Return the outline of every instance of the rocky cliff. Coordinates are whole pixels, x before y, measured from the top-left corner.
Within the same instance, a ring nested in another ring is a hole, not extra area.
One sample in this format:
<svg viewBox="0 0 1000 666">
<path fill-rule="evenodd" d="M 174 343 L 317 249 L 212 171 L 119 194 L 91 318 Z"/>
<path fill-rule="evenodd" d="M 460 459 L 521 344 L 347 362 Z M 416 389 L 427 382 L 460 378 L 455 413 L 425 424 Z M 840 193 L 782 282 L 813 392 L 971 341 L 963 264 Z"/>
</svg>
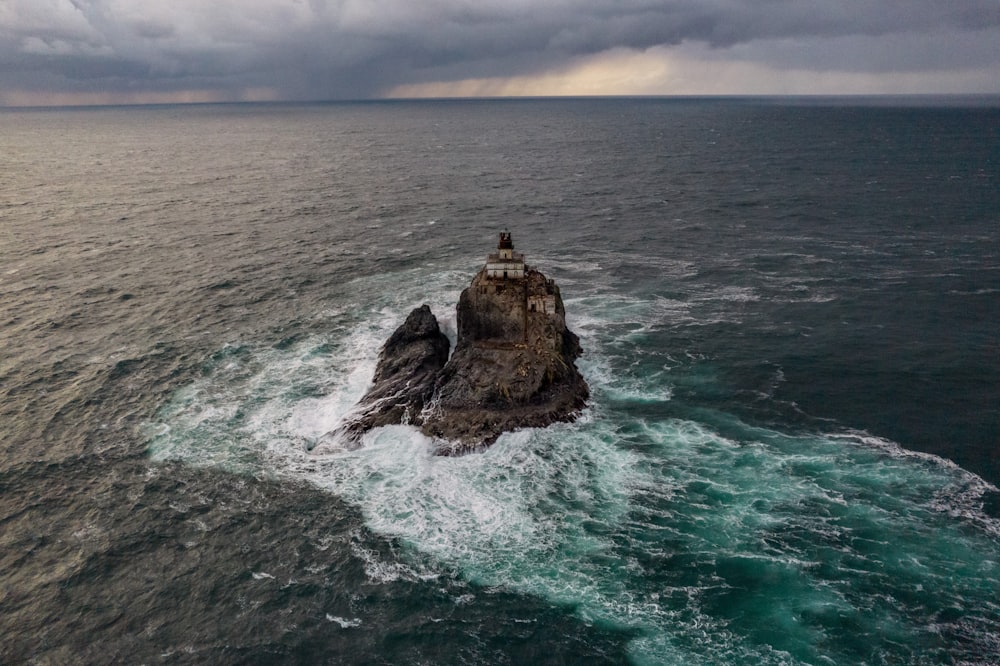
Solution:
<svg viewBox="0 0 1000 666">
<path fill-rule="evenodd" d="M 426 304 L 411 312 L 405 321 L 390 337 L 382 348 L 371 387 L 359 403 L 356 415 L 340 429 L 350 440 L 357 440 L 366 431 L 379 426 L 404 423 L 421 424 L 423 411 L 433 396 L 438 376 L 448 360 L 450 341 L 440 330 L 438 322 Z"/>
<path fill-rule="evenodd" d="M 523 264 L 523 256 L 503 251 L 505 242 L 511 251 L 510 236 L 501 234 L 501 254 L 492 256 L 461 295 L 457 308 L 458 336 L 454 353 L 448 358 L 448 342 L 426 304 L 413 311 L 382 348 L 371 390 L 359 402 L 357 415 L 341 429 L 354 440 L 371 428 L 394 423 L 409 423 L 441 441 L 439 454 L 466 452 L 493 443 L 501 433 L 523 427 L 542 427 L 558 421 L 572 421 L 587 402 L 588 386 L 573 363 L 582 354 L 578 339 L 566 326 L 564 308 L 558 286 L 540 272 Z"/>
</svg>

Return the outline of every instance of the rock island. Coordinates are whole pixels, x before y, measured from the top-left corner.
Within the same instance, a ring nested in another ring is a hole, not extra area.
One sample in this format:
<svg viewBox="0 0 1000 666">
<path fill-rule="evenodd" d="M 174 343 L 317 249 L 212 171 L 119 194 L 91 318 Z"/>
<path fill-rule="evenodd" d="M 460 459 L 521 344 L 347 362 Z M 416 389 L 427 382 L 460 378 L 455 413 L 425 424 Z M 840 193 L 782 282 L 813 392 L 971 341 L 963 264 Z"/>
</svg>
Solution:
<svg viewBox="0 0 1000 666">
<path fill-rule="evenodd" d="M 556 283 L 525 262 L 523 254 L 515 252 L 510 232 L 501 232 L 496 252 L 488 255 L 486 263 L 462 293 L 457 308 L 457 343 L 449 359 L 450 344 L 427 305 L 415 309 L 383 345 L 370 391 L 359 401 L 356 413 L 339 431 L 355 441 L 367 430 L 383 425 L 408 423 L 419 427 L 424 433 L 441 441 L 437 452 L 445 455 L 465 452 L 491 445 L 501 433 L 525 427 L 539 427 L 576 418 L 590 394 L 586 383 L 574 364 L 581 353 L 578 337 L 566 327 L 564 306 Z"/>
</svg>

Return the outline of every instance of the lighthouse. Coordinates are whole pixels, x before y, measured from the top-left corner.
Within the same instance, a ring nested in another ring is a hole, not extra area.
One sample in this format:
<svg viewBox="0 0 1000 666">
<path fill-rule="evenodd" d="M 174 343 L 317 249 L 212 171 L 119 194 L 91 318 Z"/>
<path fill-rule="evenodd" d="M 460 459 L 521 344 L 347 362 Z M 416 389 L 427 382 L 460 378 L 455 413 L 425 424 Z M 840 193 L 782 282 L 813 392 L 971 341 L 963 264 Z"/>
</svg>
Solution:
<svg viewBox="0 0 1000 666">
<path fill-rule="evenodd" d="M 524 254 L 514 252 L 512 237 L 510 231 L 504 231 L 499 233 L 499 239 L 496 253 L 488 255 L 485 269 L 488 278 L 496 280 L 522 280 L 525 276 Z"/>
</svg>

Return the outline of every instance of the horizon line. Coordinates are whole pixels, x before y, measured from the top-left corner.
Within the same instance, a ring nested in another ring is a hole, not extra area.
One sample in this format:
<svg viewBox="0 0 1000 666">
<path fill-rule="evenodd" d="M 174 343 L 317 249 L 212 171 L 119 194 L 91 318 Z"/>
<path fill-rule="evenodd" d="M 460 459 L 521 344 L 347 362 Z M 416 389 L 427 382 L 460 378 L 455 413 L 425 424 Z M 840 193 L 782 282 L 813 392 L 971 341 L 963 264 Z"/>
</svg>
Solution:
<svg viewBox="0 0 1000 666">
<path fill-rule="evenodd" d="M 995 101 L 1000 105 L 1000 92 L 953 93 L 802 93 L 780 94 L 771 93 L 749 94 L 744 93 L 732 94 L 720 93 L 694 94 L 547 95 L 384 97 L 293 99 L 189 101 L 58 104 L 0 104 L 0 110 L 89 109 L 134 107 L 139 108 L 165 108 L 169 107 L 318 105 L 400 103 L 555 101 L 640 100 L 660 101 L 729 100 L 798 100 L 809 101 L 838 100 L 899 101 L 903 100 L 920 101 L 946 100 L 959 101 Z"/>
</svg>

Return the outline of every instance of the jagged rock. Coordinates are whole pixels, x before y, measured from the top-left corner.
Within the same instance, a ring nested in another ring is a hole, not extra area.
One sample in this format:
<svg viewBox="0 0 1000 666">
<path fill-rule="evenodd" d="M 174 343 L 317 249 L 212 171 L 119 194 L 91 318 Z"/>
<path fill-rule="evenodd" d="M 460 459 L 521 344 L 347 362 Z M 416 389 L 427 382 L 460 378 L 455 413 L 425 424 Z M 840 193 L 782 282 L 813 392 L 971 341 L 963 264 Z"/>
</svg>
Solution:
<svg viewBox="0 0 1000 666">
<path fill-rule="evenodd" d="M 438 379 L 433 409 L 424 419 L 422 430 L 427 434 L 451 441 L 440 451 L 446 453 L 490 444 L 503 432 L 523 427 L 542 427 L 558 421 L 572 420 L 586 402 L 588 387 L 573 363 L 581 352 L 578 337 L 565 327 L 565 315 L 558 287 L 538 271 L 528 268 L 523 279 L 500 281 L 489 278 L 484 268 L 462 294 L 458 307 L 458 342 L 454 353 Z"/>
<path fill-rule="evenodd" d="M 393 333 L 382 348 L 371 388 L 358 404 L 358 414 L 341 428 L 341 432 L 351 439 L 357 439 L 366 431 L 379 426 L 403 423 L 420 424 L 423 409 L 433 395 L 438 375 L 448 360 L 450 342 L 441 330 L 429 307 L 425 304 L 411 312 L 404 323 Z"/>
<path fill-rule="evenodd" d="M 525 427 L 542 427 L 558 421 L 572 421 L 584 406 L 590 391 L 573 362 L 582 354 L 578 338 L 565 326 L 565 312 L 558 286 L 524 261 L 523 255 L 514 252 L 510 233 L 501 233 L 497 253 L 489 255 L 487 262 L 460 296 L 458 307 L 458 338 L 454 354 L 447 360 L 448 342 L 426 304 L 414 311 L 383 347 L 372 388 L 359 403 L 360 415 L 344 426 L 343 431 L 354 439 L 373 427 L 396 423 L 418 424 L 424 433 L 444 441 L 437 451 L 442 454 L 460 453 L 492 444 L 503 432 Z"/>
</svg>

